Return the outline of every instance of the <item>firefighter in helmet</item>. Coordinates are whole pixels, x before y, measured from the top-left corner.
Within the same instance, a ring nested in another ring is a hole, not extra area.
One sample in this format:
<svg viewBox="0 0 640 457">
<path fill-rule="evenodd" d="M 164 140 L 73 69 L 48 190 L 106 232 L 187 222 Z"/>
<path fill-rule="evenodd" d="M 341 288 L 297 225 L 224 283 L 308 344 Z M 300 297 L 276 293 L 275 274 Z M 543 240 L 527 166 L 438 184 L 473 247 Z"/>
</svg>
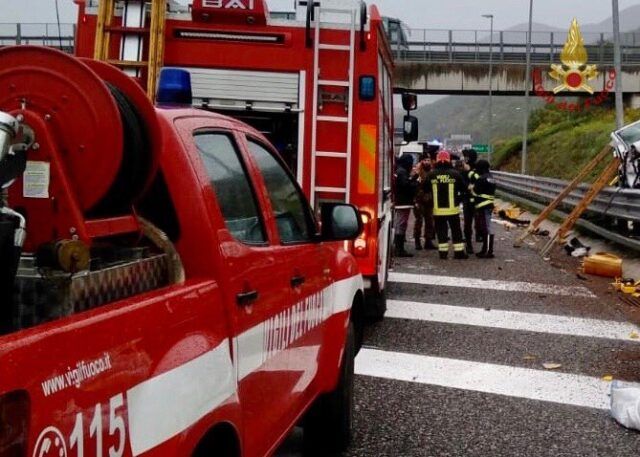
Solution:
<svg viewBox="0 0 640 457">
<path fill-rule="evenodd" d="M 432 195 L 433 203 L 433 214 L 438 243 L 439 254 L 441 259 L 448 259 L 449 241 L 448 233 L 450 228 L 454 251 L 454 259 L 468 259 L 465 249 L 460 222 L 460 206 L 463 196 L 467 190 L 465 186 L 465 181 L 460 173 L 453 169 L 451 162 L 451 156 L 448 151 L 442 150 L 437 154 L 436 159 L 435 169 L 428 174 L 426 179 L 430 184 L 429 191 Z"/>
</svg>

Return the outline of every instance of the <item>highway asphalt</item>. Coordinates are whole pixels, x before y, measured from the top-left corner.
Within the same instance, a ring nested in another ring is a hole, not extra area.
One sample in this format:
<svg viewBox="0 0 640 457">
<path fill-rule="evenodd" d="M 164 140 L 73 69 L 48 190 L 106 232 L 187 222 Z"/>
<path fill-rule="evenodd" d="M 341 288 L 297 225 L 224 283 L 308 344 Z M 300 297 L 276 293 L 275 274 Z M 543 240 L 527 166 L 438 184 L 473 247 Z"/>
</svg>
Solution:
<svg viewBox="0 0 640 457">
<path fill-rule="evenodd" d="M 467 261 L 439 260 L 435 251 L 419 251 L 413 259 L 395 259 L 388 294 L 390 301 L 389 316 L 367 328 L 364 347 L 356 361 L 356 410 L 353 442 L 345 457 L 500 456 L 640 456 L 640 432 L 625 429 L 609 417 L 609 377 L 640 383 L 640 331 L 616 298 L 602 287 L 603 281 L 579 279 L 574 265 L 560 258 L 545 261 L 529 246 L 517 249 L 512 246 L 516 233 L 496 225 L 496 259 L 489 260 L 471 259 Z M 300 456 L 299 432 L 285 444 L 278 456 Z M 543 366 L 551 362 L 551 370 Z"/>
</svg>

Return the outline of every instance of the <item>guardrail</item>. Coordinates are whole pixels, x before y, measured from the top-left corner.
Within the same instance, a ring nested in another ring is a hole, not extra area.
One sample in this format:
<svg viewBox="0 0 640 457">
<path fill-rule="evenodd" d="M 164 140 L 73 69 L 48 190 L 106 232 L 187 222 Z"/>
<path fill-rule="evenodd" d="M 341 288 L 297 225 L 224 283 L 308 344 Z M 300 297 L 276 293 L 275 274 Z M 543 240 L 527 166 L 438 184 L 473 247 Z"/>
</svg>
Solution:
<svg viewBox="0 0 640 457">
<path fill-rule="evenodd" d="M 76 25 L 69 23 L 60 24 L 44 23 L 0 23 L 0 46 L 13 45 L 41 45 L 61 48 L 67 52 L 71 52 L 74 46 L 75 40 Z"/>
<path fill-rule="evenodd" d="M 504 190 L 522 196 L 529 197 L 533 200 L 543 203 L 551 202 L 568 185 L 567 181 L 557 179 L 500 172 L 493 172 L 500 190 Z M 608 187 L 600 193 L 588 208 L 588 212 L 598 215 L 618 218 L 633 221 L 640 221 L 640 190 Z M 564 201 L 563 206 L 573 208 L 581 201 L 590 186 L 589 184 L 580 184 Z"/>
<path fill-rule="evenodd" d="M 640 190 L 634 189 L 625 189 L 614 187 L 606 187 L 594 200 L 585 213 L 587 217 L 578 221 L 578 225 L 587 230 L 617 243 L 640 251 L 640 240 L 629 238 L 625 232 L 626 221 L 640 222 Z M 515 200 L 522 200 L 526 203 L 530 203 L 535 207 L 541 209 L 557 197 L 562 190 L 568 185 L 567 181 L 557 179 L 516 174 L 497 171 L 493 173 L 499 192 L 508 199 Z M 582 199 L 591 185 L 585 183 L 580 185 L 569 194 L 560 207 L 568 211 L 572 210 Z M 566 213 L 555 211 L 558 215 L 566 217 Z M 615 224 L 620 221 L 624 223 Z"/>
<path fill-rule="evenodd" d="M 490 30 L 447 30 L 402 28 L 401 30 L 392 30 L 389 37 L 394 55 L 397 61 L 447 63 L 487 63 L 491 57 L 495 63 L 522 64 L 526 63 L 526 46 L 529 32 L 511 31 L 493 31 L 493 41 Z M 561 52 L 567 37 L 567 32 L 534 32 L 531 36 L 531 58 L 533 63 L 546 64 L 559 62 Z M 585 41 L 590 63 L 605 65 L 613 65 L 614 54 L 611 33 L 584 33 L 583 37 Z M 622 59 L 624 65 L 640 65 L 640 32 L 622 33 L 621 45 Z"/>
</svg>

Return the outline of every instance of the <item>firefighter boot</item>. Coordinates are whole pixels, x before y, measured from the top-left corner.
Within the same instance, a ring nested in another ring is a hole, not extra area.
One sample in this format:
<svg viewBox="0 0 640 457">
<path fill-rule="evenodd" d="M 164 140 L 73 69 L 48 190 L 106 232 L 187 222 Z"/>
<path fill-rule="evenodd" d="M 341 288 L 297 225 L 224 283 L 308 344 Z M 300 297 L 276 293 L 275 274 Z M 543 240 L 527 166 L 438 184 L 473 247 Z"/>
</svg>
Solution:
<svg viewBox="0 0 640 457">
<path fill-rule="evenodd" d="M 427 250 L 436 250 L 437 248 L 434 244 L 432 240 L 428 239 L 426 239 L 424 245 L 424 249 Z"/>
<path fill-rule="evenodd" d="M 494 236 L 492 233 L 490 236 L 489 234 L 488 250 L 485 258 L 494 258 Z"/>
<path fill-rule="evenodd" d="M 448 257 L 448 251 L 439 251 L 439 256 L 441 260 L 446 260 Z"/>
<path fill-rule="evenodd" d="M 466 253 L 469 255 L 473 255 L 474 253 L 473 242 L 470 236 L 466 240 Z"/>
<path fill-rule="evenodd" d="M 482 239 L 482 250 L 475 255 L 479 258 L 486 258 L 488 249 L 488 236 L 483 234 Z"/>
<path fill-rule="evenodd" d="M 419 236 L 417 237 L 415 237 L 415 247 L 416 251 L 419 251 L 423 249 L 421 242 L 421 240 Z"/>
<path fill-rule="evenodd" d="M 469 257 L 465 251 L 464 250 L 462 251 L 456 251 L 454 254 L 454 259 L 461 260 L 465 260 L 469 258 Z"/>
<path fill-rule="evenodd" d="M 413 257 L 413 255 L 405 251 L 404 246 L 405 237 L 402 235 L 396 235 L 394 239 L 395 252 L 395 256 L 398 257 Z"/>
</svg>

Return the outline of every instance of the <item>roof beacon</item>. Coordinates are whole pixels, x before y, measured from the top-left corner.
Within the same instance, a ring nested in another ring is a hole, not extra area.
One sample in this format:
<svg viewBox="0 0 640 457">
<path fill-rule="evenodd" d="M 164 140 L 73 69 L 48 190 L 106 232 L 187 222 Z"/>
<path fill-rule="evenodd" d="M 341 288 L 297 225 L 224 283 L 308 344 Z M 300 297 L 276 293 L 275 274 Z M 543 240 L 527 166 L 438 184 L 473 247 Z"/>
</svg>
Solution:
<svg viewBox="0 0 640 457">
<path fill-rule="evenodd" d="M 161 72 L 159 80 L 159 86 L 157 96 L 157 103 L 163 105 L 167 104 L 174 105 L 182 105 L 191 106 L 193 97 L 192 96 L 191 77 L 189 72 L 185 70 L 174 68 L 164 68 Z"/>
</svg>

